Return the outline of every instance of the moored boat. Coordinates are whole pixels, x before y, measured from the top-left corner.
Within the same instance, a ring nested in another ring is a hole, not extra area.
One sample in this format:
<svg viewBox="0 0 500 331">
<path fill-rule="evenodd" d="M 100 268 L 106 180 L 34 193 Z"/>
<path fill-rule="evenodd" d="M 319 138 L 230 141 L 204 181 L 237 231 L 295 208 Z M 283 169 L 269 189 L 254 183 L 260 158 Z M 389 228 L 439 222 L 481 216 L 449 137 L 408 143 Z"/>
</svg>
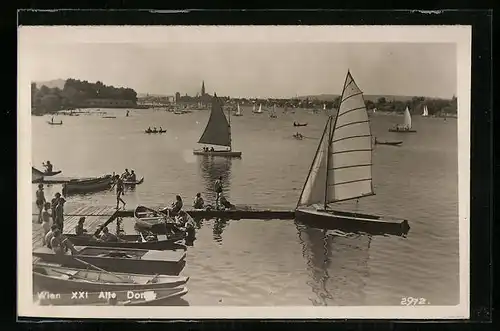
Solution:
<svg viewBox="0 0 500 331">
<path fill-rule="evenodd" d="M 404 112 L 404 124 L 402 125 L 396 125 L 388 130 L 389 132 L 408 133 L 414 133 L 418 131 L 412 129 L 412 121 L 410 112 L 407 106 Z"/>
<path fill-rule="evenodd" d="M 338 229 L 348 231 L 362 230 L 377 231 L 388 233 L 405 234 L 409 231 L 409 225 L 407 220 L 384 217 L 353 212 L 332 210 L 328 204 L 337 202 L 358 199 L 374 195 L 372 180 L 372 136 L 367 112 L 362 92 L 357 85 L 348 71 L 341 99 L 339 110 L 335 117 L 329 116 L 320 140 L 296 208 L 295 216 L 298 221 L 313 226 L 328 229 Z"/>
<path fill-rule="evenodd" d="M 60 122 L 47 121 L 48 124 L 51 125 L 62 125 L 63 123 L 62 119 Z"/>
<path fill-rule="evenodd" d="M 218 156 L 227 157 L 241 157 L 242 153 L 237 151 L 232 151 L 231 121 L 230 111 L 228 112 L 229 116 L 229 122 L 223 111 L 222 103 L 215 93 L 212 99 L 212 108 L 208 122 L 204 131 L 198 142 L 198 143 L 202 144 L 220 146 L 228 147 L 228 150 L 211 150 L 207 148 L 192 151 L 194 155 Z"/>
<path fill-rule="evenodd" d="M 104 190 L 110 188 L 113 180 L 111 175 L 107 175 L 96 178 L 73 179 L 63 185 L 62 193 L 64 195 L 93 192 Z"/>
<path fill-rule="evenodd" d="M 185 285 L 190 277 L 178 276 L 172 276 L 159 274 L 155 275 L 124 273 L 115 273 L 97 270 L 71 268 L 47 264 L 39 263 L 34 265 L 32 270 L 34 287 L 40 290 L 55 291 L 59 293 L 68 293 L 74 291 L 87 291 L 91 292 L 106 291 L 143 290 L 151 289 L 172 288 Z"/>
<path fill-rule="evenodd" d="M 186 250 L 186 246 L 179 243 L 178 242 L 186 237 L 185 232 L 180 232 L 167 236 L 161 237 L 157 235 L 151 236 L 146 236 L 139 234 L 135 234 L 119 235 L 119 241 L 111 242 L 98 241 L 97 238 L 89 234 L 80 235 L 72 234 L 64 234 L 73 244 L 78 246 L 111 247 L 126 248 L 139 249 L 162 250 Z"/>
<path fill-rule="evenodd" d="M 294 127 L 299 127 L 306 126 L 309 124 L 307 123 L 299 123 L 295 122 L 293 123 Z"/>
<path fill-rule="evenodd" d="M 402 141 L 380 141 L 376 139 L 375 139 L 374 143 L 377 145 L 385 145 L 398 146 L 402 144 L 404 142 Z"/>
<path fill-rule="evenodd" d="M 162 305 L 185 295 L 189 290 L 185 287 L 181 287 L 146 290 L 109 291 L 91 292 L 80 291 L 84 297 L 75 296 L 73 293 L 54 293 L 46 291 L 35 292 L 34 300 L 39 305 L 70 306 L 76 305 L 103 306 L 115 305 L 118 306 L 143 306 Z"/>
<path fill-rule="evenodd" d="M 170 275 L 177 275 L 181 272 L 185 265 L 185 260 L 186 252 L 183 250 L 154 250 L 123 248 L 104 247 L 74 246 L 76 254 L 57 255 L 50 249 L 46 247 L 37 248 L 33 252 L 33 256 L 41 258 L 44 261 L 51 263 L 58 263 L 64 266 L 80 268 L 85 266 L 88 263 L 108 271 L 139 273 L 156 273 Z"/>
</svg>

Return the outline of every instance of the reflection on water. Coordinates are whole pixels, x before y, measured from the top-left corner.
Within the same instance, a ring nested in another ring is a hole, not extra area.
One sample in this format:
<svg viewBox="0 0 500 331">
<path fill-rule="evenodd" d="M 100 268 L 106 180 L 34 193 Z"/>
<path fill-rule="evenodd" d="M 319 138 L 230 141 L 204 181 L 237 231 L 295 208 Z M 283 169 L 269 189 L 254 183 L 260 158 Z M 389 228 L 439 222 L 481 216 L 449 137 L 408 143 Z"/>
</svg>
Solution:
<svg viewBox="0 0 500 331">
<path fill-rule="evenodd" d="M 228 219 L 216 218 L 215 220 L 214 218 L 213 233 L 213 238 L 216 242 L 221 243 L 222 243 L 222 234 L 229 220 Z"/>
<path fill-rule="evenodd" d="M 217 157 L 207 156 L 201 156 L 200 159 L 200 168 L 203 182 L 205 187 L 205 191 L 206 197 L 204 197 L 206 202 L 211 201 L 215 202 L 216 196 L 214 189 L 214 184 L 217 179 L 222 178 L 223 190 L 224 195 L 230 200 L 230 188 L 231 174 L 232 158 Z"/>
<path fill-rule="evenodd" d="M 334 231 L 309 227 L 296 223 L 299 239 L 302 245 L 302 252 L 305 259 L 310 279 L 307 283 L 311 288 L 315 296 L 310 299 L 313 305 L 344 305 L 346 301 L 355 298 L 360 305 L 364 302 L 366 279 L 369 274 L 368 270 L 369 250 L 372 236 L 361 234 L 347 234 L 340 231 Z"/>
</svg>

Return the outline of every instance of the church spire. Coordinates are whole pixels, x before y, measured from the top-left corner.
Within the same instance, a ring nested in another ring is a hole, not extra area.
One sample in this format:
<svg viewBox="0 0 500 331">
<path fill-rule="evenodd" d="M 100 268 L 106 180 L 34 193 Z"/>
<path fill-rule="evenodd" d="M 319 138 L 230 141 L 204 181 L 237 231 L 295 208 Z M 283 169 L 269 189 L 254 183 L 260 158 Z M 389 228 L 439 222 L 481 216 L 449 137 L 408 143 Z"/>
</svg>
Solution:
<svg viewBox="0 0 500 331">
<path fill-rule="evenodd" d="M 201 92 L 201 96 L 203 96 L 207 93 L 205 93 L 205 88 L 204 79 L 202 82 Z"/>
</svg>

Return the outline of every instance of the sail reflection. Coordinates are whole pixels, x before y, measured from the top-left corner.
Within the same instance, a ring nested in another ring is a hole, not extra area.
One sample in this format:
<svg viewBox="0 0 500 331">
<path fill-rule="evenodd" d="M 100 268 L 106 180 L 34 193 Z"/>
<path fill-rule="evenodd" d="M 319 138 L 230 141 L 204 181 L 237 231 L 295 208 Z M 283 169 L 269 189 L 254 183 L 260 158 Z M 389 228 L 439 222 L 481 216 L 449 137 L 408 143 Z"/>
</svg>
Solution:
<svg viewBox="0 0 500 331">
<path fill-rule="evenodd" d="M 347 305 L 352 306 L 365 304 L 365 287 L 369 272 L 368 265 L 371 236 L 362 234 L 347 234 L 342 232 L 309 227 L 296 223 L 299 239 L 303 247 L 303 255 L 305 259 L 310 279 L 307 283 L 311 288 L 314 294 L 310 299 L 314 305 L 331 306 Z"/>
<path fill-rule="evenodd" d="M 214 190 L 214 184 L 217 179 L 222 178 L 223 190 L 224 195 L 230 202 L 230 184 L 231 174 L 232 158 L 225 158 L 206 156 L 200 157 L 200 168 L 205 190 L 202 194 L 206 204 L 207 203 L 214 204 L 216 199 L 216 194 Z"/>
</svg>

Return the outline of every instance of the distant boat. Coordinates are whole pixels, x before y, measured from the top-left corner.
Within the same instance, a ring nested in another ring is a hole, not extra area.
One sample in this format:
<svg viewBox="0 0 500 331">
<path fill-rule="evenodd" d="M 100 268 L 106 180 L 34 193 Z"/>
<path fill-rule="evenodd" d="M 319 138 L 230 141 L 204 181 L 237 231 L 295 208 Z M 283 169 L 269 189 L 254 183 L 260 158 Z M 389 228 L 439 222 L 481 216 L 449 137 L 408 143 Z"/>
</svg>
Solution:
<svg viewBox="0 0 500 331">
<path fill-rule="evenodd" d="M 374 144 L 379 145 L 385 145 L 398 146 L 402 144 L 404 142 L 402 141 L 380 141 L 375 138 Z"/>
<path fill-rule="evenodd" d="M 323 110 L 326 110 L 326 104 L 323 104 Z"/>
<path fill-rule="evenodd" d="M 428 111 L 428 109 L 426 105 L 424 105 L 423 113 L 422 116 L 425 117 L 429 116 Z"/>
<path fill-rule="evenodd" d="M 256 111 L 254 110 L 253 112 L 257 114 L 262 114 L 263 113 L 262 109 L 262 105 L 260 103 L 258 110 Z"/>
<path fill-rule="evenodd" d="M 277 115 L 275 110 L 275 106 L 274 104 L 270 112 L 270 118 L 277 118 Z"/>
<path fill-rule="evenodd" d="M 204 131 L 198 142 L 198 143 L 203 144 L 228 147 L 228 150 L 212 150 L 212 151 L 205 149 L 193 150 L 194 155 L 218 156 L 229 157 L 241 157 L 242 153 L 237 151 L 232 151 L 232 140 L 230 118 L 231 111 L 228 111 L 229 121 L 224 113 L 221 102 L 215 93 L 212 99 L 212 107 L 209 119 Z"/>
<path fill-rule="evenodd" d="M 111 119 L 113 119 L 117 117 L 115 116 L 102 116 L 102 118 Z"/>
<path fill-rule="evenodd" d="M 237 110 L 235 114 L 233 115 L 236 116 L 243 116 L 242 111 L 241 113 L 241 109 L 239 103 L 237 105 Z"/>
<path fill-rule="evenodd" d="M 407 106 L 404 113 L 404 124 L 402 125 L 397 125 L 392 128 L 389 129 L 389 132 L 412 133 L 418 132 L 416 130 L 412 130 L 412 122 L 411 115 Z"/>
<path fill-rule="evenodd" d="M 52 120 L 53 121 L 48 121 L 46 122 L 50 125 L 62 125 L 63 123 L 62 119 L 60 122 L 55 122 Z"/>
<path fill-rule="evenodd" d="M 306 126 L 309 124 L 307 123 L 301 123 L 295 122 L 293 123 L 294 127 L 299 127 Z"/>
<path fill-rule="evenodd" d="M 330 209 L 329 204 L 342 201 L 357 199 L 374 195 L 372 179 L 372 137 L 368 115 L 362 93 L 348 71 L 345 82 L 338 111 L 335 117 L 330 115 L 326 123 L 296 208 L 296 219 L 300 222 L 325 229 L 338 229 L 352 231 L 363 228 L 377 229 L 383 232 L 388 229 L 403 233 L 410 229 L 407 220 L 394 219 L 354 212 L 338 211 Z"/>
</svg>

